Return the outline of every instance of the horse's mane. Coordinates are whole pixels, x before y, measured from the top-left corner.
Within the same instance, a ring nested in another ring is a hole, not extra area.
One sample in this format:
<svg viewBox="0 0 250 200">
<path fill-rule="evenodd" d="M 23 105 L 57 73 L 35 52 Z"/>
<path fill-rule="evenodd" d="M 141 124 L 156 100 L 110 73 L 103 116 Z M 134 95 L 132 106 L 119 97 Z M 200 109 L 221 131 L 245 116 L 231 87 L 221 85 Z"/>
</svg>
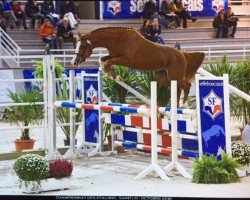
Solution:
<svg viewBox="0 0 250 200">
<path fill-rule="evenodd" d="M 92 33 L 100 31 L 111 30 L 122 30 L 133 31 L 137 32 L 138 31 L 134 28 L 130 27 L 103 27 L 99 28 L 91 32 Z"/>
</svg>

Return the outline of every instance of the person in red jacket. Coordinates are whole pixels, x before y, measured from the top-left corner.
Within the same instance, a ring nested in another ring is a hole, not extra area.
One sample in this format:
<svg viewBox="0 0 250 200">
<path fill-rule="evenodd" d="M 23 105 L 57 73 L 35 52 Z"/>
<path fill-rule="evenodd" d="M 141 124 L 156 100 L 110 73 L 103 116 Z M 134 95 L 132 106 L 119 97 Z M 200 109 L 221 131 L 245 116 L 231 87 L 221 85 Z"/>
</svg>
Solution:
<svg viewBox="0 0 250 200">
<path fill-rule="evenodd" d="M 49 44 L 51 50 L 53 46 L 53 49 L 57 49 L 57 42 L 56 35 L 54 29 L 54 27 L 52 23 L 49 19 L 46 19 L 42 26 L 40 27 L 38 31 L 39 35 L 44 43 Z"/>
<path fill-rule="evenodd" d="M 26 25 L 26 15 L 24 11 L 23 11 L 21 7 L 21 3 L 16 0 L 12 0 L 11 4 L 10 2 L 12 10 L 17 18 L 20 19 L 22 19 L 22 21 L 24 29 L 28 29 Z"/>
</svg>

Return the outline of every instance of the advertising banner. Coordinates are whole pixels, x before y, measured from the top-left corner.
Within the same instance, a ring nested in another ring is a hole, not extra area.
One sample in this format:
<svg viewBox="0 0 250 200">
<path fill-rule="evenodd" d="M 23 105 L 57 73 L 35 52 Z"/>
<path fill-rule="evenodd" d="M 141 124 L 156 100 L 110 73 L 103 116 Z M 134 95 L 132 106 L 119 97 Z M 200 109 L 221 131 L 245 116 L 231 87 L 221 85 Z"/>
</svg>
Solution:
<svg viewBox="0 0 250 200">
<path fill-rule="evenodd" d="M 100 142 L 98 141 L 99 135 L 99 111 L 97 110 L 84 110 L 84 115 L 85 119 L 83 119 L 83 123 L 85 123 L 84 128 L 85 126 L 85 142 L 98 143 Z M 98 99 L 100 98 L 98 95 L 99 88 L 98 87 L 98 77 L 89 76 L 86 74 L 85 73 L 83 77 L 84 83 L 83 82 L 84 89 L 84 93 L 85 91 L 84 98 L 84 103 L 89 104 L 93 104 L 98 103 Z"/>
<path fill-rule="evenodd" d="M 109 0 L 107 1 L 103 1 L 102 7 L 103 13 L 103 18 L 106 19 L 132 19 L 141 18 L 144 6 L 144 4 L 149 0 Z M 182 0 L 183 5 L 184 5 L 193 17 L 212 17 L 216 15 L 220 10 L 224 10 L 227 9 L 228 5 L 228 0 Z M 161 1 L 162 0 L 155 0 L 155 1 L 160 12 Z"/>
<path fill-rule="evenodd" d="M 224 92 L 225 83 L 223 79 L 219 80 L 218 78 L 213 80 L 205 79 L 199 79 L 197 88 L 199 92 L 197 104 L 198 115 L 200 115 L 200 130 L 202 145 L 202 150 L 203 154 L 208 155 L 212 155 L 216 156 L 220 159 L 223 152 L 228 153 L 227 146 L 227 137 L 230 137 L 229 129 L 226 127 L 230 124 L 227 121 L 228 117 L 227 116 L 229 111 L 225 105 L 228 100 L 225 95 Z"/>
</svg>

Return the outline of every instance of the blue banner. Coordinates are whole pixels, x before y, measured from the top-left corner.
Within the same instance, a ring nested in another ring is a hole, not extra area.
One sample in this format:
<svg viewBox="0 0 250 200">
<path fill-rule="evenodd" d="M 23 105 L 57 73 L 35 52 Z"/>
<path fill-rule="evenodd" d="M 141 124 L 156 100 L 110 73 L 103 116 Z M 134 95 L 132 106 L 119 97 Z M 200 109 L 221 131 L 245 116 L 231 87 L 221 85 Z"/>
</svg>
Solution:
<svg viewBox="0 0 250 200">
<path fill-rule="evenodd" d="M 122 0 L 116 1 L 113 0 L 109 1 L 103 1 L 103 18 L 106 19 L 117 19 L 136 18 L 141 18 L 145 2 L 147 2 L 147 0 Z M 156 0 L 156 2 L 159 9 L 159 4 L 160 0 Z"/>
<path fill-rule="evenodd" d="M 116 19 L 141 18 L 142 16 L 144 5 L 148 0 L 110 0 L 108 1 L 103 1 L 103 18 L 106 19 Z M 226 10 L 228 7 L 228 0 L 182 0 L 182 1 L 184 5 L 193 17 L 212 17 L 216 15 L 221 10 Z M 156 3 L 159 11 L 160 11 L 160 0 L 155 0 Z"/>
<path fill-rule="evenodd" d="M 84 124 L 85 122 L 85 142 L 98 143 L 99 133 L 99 114 L 98 110 L 86 110 L 84 111 L 85 115 L 83 121 Z M 93 77 L 86 75 L 83 77 L 84 83 L 84 103 L 89 104 L 93 104 L 98 103 L 99 98 L 101 98 L 98 95 L 99 88 L 98 87 L 98 79 L 97 77 Z"/>
<path fill-rule="evenodd" d="M 224 150 L 226 153 L 226 131 L 225 122 L 224 101 L 223 80 L 199 80 L 199 89 L 200 97 L 199 95 L 200 101 L 200 112 L 202 147 L 203 154 L 208 155 L 212 155 L 216 156 L 220 159 Z"/>
<path fill-rule="evenodd" d="M 74 70 L 75 71 L 75 75 L 76 77 L 80 77 L 81 76 L 81 72 L 84 71 L 87 73 L 97 73 L 98 71 L 98 69 L 76 69 L 72 68 L 74 69 L 66 69 L 64 73 L 63 72 L 63 77 L 69 77 L 69 72 L 70 70 Z M 44 83 L 36 81 L 38 82 L 25 82 L 25 88 L 31 88 L 31 85 L 33 88 L 37 88 L 40 92 L 41 91 L 43 90 L 42 86 L 43 84 Z M 28 70 L 23 70 L 23 75 L 24 79 L 32 79 L 34 78 L 33 71 L 34 73 L 34 69 L 30 69 Z M 78 98 L 82 98 L 80 96 L 81 86 L 82 88 L 80 80 L 78 80 L 76 86 L 76 95 Z"/>
<path fill-rule="evenodd" d="M 216 16 L 219 11 L 223 10 L 225 11 L 228 7 L 228 0 L 182 0 L 182 1 L 184 5 L 191 14 L 192 17 L 211 17 Z"/>
</svg>

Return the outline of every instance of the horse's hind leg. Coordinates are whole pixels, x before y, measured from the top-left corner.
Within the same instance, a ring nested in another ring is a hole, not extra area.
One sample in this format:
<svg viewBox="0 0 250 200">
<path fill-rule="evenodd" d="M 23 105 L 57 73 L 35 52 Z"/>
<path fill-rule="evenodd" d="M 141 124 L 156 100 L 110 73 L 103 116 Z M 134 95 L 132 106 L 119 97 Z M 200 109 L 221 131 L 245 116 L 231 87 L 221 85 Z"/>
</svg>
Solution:
<svg viewBox="0 0 250 200">
<path fill-rule="evenodd" d="M 183 104 L 183 108 L 185 104 L 185 108 L 186 107 L 188 107 L 187 103 L 186 105 L 185 103 L 187 102 L 188 96 L 190 89 L 191 85 L 188 81 L 180 80 L 179 79 L 177 87 L 178 93 L 177 91 L 178 105 L 179 105 L 181 93 L 181 89 L 183 89 L 184 93 Z"/>
</svg>

